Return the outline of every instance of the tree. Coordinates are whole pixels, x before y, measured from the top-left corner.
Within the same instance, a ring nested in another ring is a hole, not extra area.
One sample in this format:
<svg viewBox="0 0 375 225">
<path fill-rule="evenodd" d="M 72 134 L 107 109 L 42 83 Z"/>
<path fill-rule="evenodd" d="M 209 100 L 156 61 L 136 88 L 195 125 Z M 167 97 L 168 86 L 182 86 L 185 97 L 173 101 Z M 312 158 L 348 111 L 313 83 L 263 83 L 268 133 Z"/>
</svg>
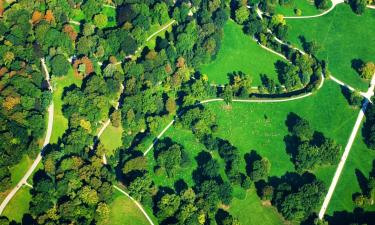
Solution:
<svg viewBox="0 0 375 225">
<path fill-rule="evenodd" d="M 352 9 L 356 14 L 361 15 L 363 14 L 366 8 L 366 4 L 367 4 L 366 0 L 350 0 L 349 3 Z"/>
<path fill-rule="evenodd" d="M 283 15 L 279 14 L 275 14 L 277 15 L 273 15 L 271 19 L 271 24 L 274 28 L 275 27 L 279 25 L 283 25 L 284 26 L 286 25 L 286 21 Z"/>
<path fill-rule="evenodd" d="M 102 14 L 98 14 L 94 16 L 94 24 L 100 29 L 102 29 L 106 27 L 108 22 L 108 19 L 106 15 Z"/>
<path fill-rule="evenodd" d="M 52 74 L 58 76 L 62 76 L 67 74 L 70 68 L 70 64 L 65 56 L 61 55 L 57 55 L 53 57 L 51 61 Z"/>
<path fill-rule="evenodd" d="M 366 63 L 359 69 L 361 78 L 366 79 L 371 79 L 372 77 L 375 73 L 375 64 L 372 62 L 368 62 Z"/>
<path fill-rule="evenodd" d="M 327 9 L 329 6 L 329 0 L 315 0 L 315 6 L 319 9 Z"/>
<path fill-rule="evenodd" d="M 158 201 L 157 206 L 158 210 L 157 210 L 156 214 L 159 219 L 163 220 L 171 216 L 173 216 L 178 209 L 180 205 L 180 197 L 174 194 L 166 194 Z"/>
<path fill-rule="evenodd" d="M 227 105 L 231 104 L 231 103 L 233 99 L 233 94 L 232 87 L 230 85 L 226 85 L 224 90 L 223 97 L 224 101 Z"/>
<path fill-rule="evenodd" d="M 174 115 L 176 112 L 176 102 L 174 98 L 173 97 L 169 97 L 167 100 L 165 105 L 166 109 L 170 115 Z"/>
<path fill-rule="evenodd" d="M 294 135 L 300 139 L 302 141 L 308 141 L 312 139 L 314 132 L 314 131 L 310 126 L 309 122 L 307 120 L 300 118 L 298 118 L 294 126 L 293 126 L 291 131 L 293 135 Z"/>
<path fill-rule="evenodd" d="M 121 124 L 121 110 L 115 110 L 111 115 L 111 122 L 114 127 L 119 127 Z"/>
<path fill-rule="evenodd" d="M 242 24 L 247 20 L 250 14 L 249 9 L 245 6 L 247 5 L 244 5 L 240 7 L 235 11 L 235 19 L 237 23 Z"/>
<path fill-rule="evenodd" d="M 353 106 L 359 107 L 361 106 L 362 98 L 361 94 L 357 91 L 356 90 L 351 92 L 350 93 L 349 100 L 349 104 Z"/>
<path fill-rule="evenodd" d="M 270 171 L 270 163 L 268 159 L 266 158 L 262 158 L 262 159 L 254 161 L 251 166 L 251 171 L 249 175 L 251 179 L 255 182 L 259 181 L 260 180 L 266 180 Z"/>
</svg>

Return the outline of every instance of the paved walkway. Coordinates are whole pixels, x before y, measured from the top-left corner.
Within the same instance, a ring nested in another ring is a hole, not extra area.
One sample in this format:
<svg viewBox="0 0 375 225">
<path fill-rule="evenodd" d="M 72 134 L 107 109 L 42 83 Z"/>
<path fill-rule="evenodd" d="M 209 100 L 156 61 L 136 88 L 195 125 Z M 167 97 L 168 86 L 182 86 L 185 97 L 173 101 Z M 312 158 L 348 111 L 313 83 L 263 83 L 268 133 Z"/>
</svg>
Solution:
<svg viewBox="0 0 375 225">
<path fill-rule="evenodd" d="M 50 105 L 48 108 L 48 122 L 46 134 L 41 152 L 38 155 L 31 166 L 22 178 L 6 197 L 0 206 L 0 216 L 7 205 L 21 187 L 28 184 L 27 181 L 40 162 L 42 158 L 41 153 L 45 147 L 49 144 L 52 133 L 53 122 L 54 116 L 54 105 L 52 101 Z M 52 89 L 50 85 L 50 76 L 46 66 L 45 63 L 44 59 L 41 59 L 42 65 L 42 66 L 45 71 L 46 80 L 48 84 L 51 91 L 52 93 Z"/>
<path fill-rule="evenodd" d="M 364 103 L 359 113 L 351 134 L 349 138 L 343 154 L 337 168 L 335 173 L 328 191 L 326 195 L 323 203 L 321 208 L 319 212 L 319 219 L 323 219 L 324 216 L 326 211 L 337 184 L 343 169 L 346 161 L 349 154 L 354 141 L 363 119 L 365 114 L 366 109 L 369 103 L 370 98 L 374 95 L 375 81 L 375 73 L 371 81 L 371 84 L 366 94 L 366 98 Z"/>
</svg>

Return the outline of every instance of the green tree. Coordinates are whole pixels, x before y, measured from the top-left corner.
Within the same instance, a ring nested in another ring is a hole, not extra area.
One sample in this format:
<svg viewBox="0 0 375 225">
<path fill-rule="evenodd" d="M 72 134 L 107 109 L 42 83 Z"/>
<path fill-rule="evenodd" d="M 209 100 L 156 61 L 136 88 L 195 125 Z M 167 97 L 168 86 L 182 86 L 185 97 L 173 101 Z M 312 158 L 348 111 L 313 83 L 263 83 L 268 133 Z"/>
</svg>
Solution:
<svg viewBox="0 0 375 225">
<path fill-rule="evenodd" d="M 259 181 L 260 180 L 266 180 L 270 171 L 270 167 L 271 167 L 269 160 L 266 158 L 262 158 L 262 159 L 254 161 L 251 166 L 251 171 L 249 175 L 251 179 L 255 182 Z"/>
<path fill-rule="evenodd" d="M 159 219 L 162 220 L 163 220 L 169 217 L 173 216 L 178 209 L 181 201 L 179 196 L 174 194 L 165 194 L 157 203 L 157 207 L 158 209 L 156 214 Z"/>
<path fill-rule="evenodd" d="M 224 102 L 228 105 L 232 103 L 233 97 L 233 91 L 231 86 L 230 85 L 226 85 L 224 91 L 223 96 Z"/>
<path fill-rule="evenodd" d="M 247 5 L 244 5 L 240 7 L 235 11 L 235 19 L 237 23 L 242 24 L 248 19 L 250 14 L 249 9 L 245 6 Z"/>
<path fill-rule="evenodd" d="M 100 29 L 102 29 L 106 27 L 108 22 L 108 19 L 106 15 L 102 14 L 98 14 L 94 16 L 94 24 Z"/>
<path fill-rule="evenodd" d="M 58 76 L 62 76 L 67 74 L 71 66 L 66 57 L 62 55 L 57 55 L 53 57 L 51 61 L 52 74 Z"/>
<path fill-rule="evenodd" d="M 368 62 L 366 63 L 359 69 L 361 77 L 365 79 L 371 79 L 372 77 L 375 73 L 375 64 L 372 62 Z"/>
</svg>

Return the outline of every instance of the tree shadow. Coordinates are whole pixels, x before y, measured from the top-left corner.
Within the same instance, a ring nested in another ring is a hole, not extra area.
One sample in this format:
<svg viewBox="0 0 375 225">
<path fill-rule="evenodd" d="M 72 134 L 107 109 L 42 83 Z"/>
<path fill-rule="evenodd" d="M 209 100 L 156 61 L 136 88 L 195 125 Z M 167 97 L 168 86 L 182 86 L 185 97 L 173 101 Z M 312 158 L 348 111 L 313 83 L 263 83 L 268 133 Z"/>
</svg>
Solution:
<svg viewBox="0 0 375 225">
<path fill-rule="evenodd" d="M 351 65 L 352 69 L 354 69 L 358 74 L 360 73 L 360 69 L 364 64 L 365 63 L 362 59 L 358 59 L 358 58 L 356 59 L 352 59 L 351 61 Z"/>
<path fill-rule="evenodd" d="M 311 144 L 319 147 L 323 144 L 326 138 L 325 137 L 323 133 L 318 131 L 314 131 L 313 138 L 312 136 Z"/>
<path fill-rule="evenodd" d="M 293 112 L 289 112 L 291 113 L 288 113 L 287 118 L 285 122 L 285 124 L 288 128 L 288 131 L 291 132 L 292 132 L 293 127 L 302 119 L 300 116 Z"/>
<path fill-rule="evenodd" d="M 285 70 L 288 65 L 288 64 L 280 60 L 279 60 L 274 63 L 274 64 L 276 71 L 276 72 L 278 75 L 278 79 L 280 83 L 284 83 L 286 81 L 283 79 L 283 75 Z"/>
<path fill-rule="evenodd" d="M 363 209 L 357 208 L 352 212 L 344 211 L 336 211 L 331 215 L 326 215 L 325 217 L 327 221 L 328 221 L 330 225 L 339 225 L 360 224 L 374 224 L 375 218 L 375 212 L 364 211 Z"/>
<path fill-rule="evenodd" d="M 368 193 L 368 185 L 367 187 L 368 182 L 367 178 L 364 175 L 359 169 L 355 169 L 355 174 L 359 185 L 362 191 L 362 193 Z"/>
<path fill-rule="evenodd" d="M 304 49 L 305 52 L 308 47 L 308 45 L 309 43 L 303 35 L 299 35 L 298 38 L 301 44 L 303 49 Z"/>
<path fill-rule="evenodd" d="M 189 188 L 187 183 L 182 179 L 177 180 L 174 184 L 174 187 L 177 193 L 180 194 L 184 191 L 188 189 Z"/>
<path fill-rule="evenodd" d="M 216 213 L 215 216 L 215 220 L 217 224 L 217 225 L 221 225 L 225 224 L 223 222 L 227 217 L 231 217 L 231 215 L 226 211 L 220 208 L 219 208 Z"/>
<path fill-rule="evenodd" d="M 340 85 L 341 92 L 345 98 L 348 102 L 349 104 L 350 102 L 350 100 L 351 92 L 349 88 L 345 86 L 342 86 Z"/>
</svg>

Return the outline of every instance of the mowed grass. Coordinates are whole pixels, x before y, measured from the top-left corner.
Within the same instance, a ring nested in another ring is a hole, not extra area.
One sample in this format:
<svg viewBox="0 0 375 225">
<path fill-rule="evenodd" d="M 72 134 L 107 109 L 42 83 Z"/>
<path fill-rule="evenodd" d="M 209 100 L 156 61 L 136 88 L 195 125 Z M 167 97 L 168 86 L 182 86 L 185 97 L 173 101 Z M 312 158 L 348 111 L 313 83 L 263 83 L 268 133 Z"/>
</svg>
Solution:
<svg viewBox="0 0 375 225">
<path fill-rule="evenodd" d="M 367 148 L 363 140 L 360 130 L 357 134 L 356 138 L 346 162 L 345 166 L 342 173 L 332 197 L 330 204 L 328 205 L 327 214 L 332 215 L 336 211 L 345 211 L 352 212 L 355 206 L 352 199 L 353 194 L 358 192 L 361 193 L 361 185 L 363 185 L 361 178 L 364 176 L 368 180 L 369 174 L 372 170 L 375 158 L 375 151 Z M 375 205 L 372 206 L 365 209 L 367 211 L 375 211 Z"/>
<path fill-rule="evenodd" d="M 22 218 L 24 214 L 29 212 L 29 201 L 30 203 L 32 197 L 30 193 L 30 187 L 26 186 L 22 186 L 5 208 L 2 215 L 3 215 L 9 218 L 9 220 L 14 220 L 17 222 L 22 222 Z"/>
<path fill-rule="evenodd" d="M 313 0 L 293 0 L 291 1 L 286 3 L 282 6 L 278 4 L 276 5 L 275 9 L 275 13 L 277 14 L 281 14 L 285 16 L 297 16 L 295 13 L 295 9 L 300 9 L 302 13 L 301 16 L 307 16 L 316 15 L 321 13 L 325 11 L 326 10 L 321 10 L 317 9 L 315 5 Z M 329 1 L 329 6 L 330 8 L 332 4 L 331 1 Z"/>
<path fill-rule="evenodd" d="M 298 36 L 304 36 L 307 41 L 316 40 L 322 48 L 318 54 L 318 58 L 326 60 L 329 64 L 329 69 L 335 77 L 352 86 L 363 91 L 367 90 L 369 82 L 360 78 L 358 74 L 352 67 L 352 60 L 359 59 L 366 61 L 375 61 L 375 10 L 368 10 L 361 16 L 356 15 L 347 4 L 341 4 L 336 6 L 334 10 L 324 16 L 312 19 L 291 19 L 287 20 L 289 31 L 288 39 L 294 44 L 301 48 L 303 48 Z"/>
<path fill-rule="evenodd" d="M 119 127 L 114 127 L 111 123 L 102 134 L 100 137 L 100 141 L 104 146 L 106 149 L 112 152 L 118 148 L 122 146 L 122 134 L 123 130 L 121 126 Z"/>
<path fill-rule="evenodd" d="M 110 213 L 108 221 L 102 221 L 98 224 L 101 225 L 126 225 L 124 224 L 133 225 L 149 225 L 149 223 L 143 214 L 134 202 L 133 202 L 126 196 L 117 191 L 116 190 L 114 194 L 115 196 L 114 201 L 111 203 L 110 208 Z"/>
<path fill-rule="evenodd" d="M 251 37 L 244 34 L 241 27 L 230 20 L 224 27 L 224 37 L 222 41 L 220 49 L 215 59 L 210 63 L 201 67 L 200 71 L 204 74 L 208 75 L 209 79 L 212 83 L 223 84 L 229 83 L 228 74 L 231 73 L 241 71 L 252 77 L 253 81 L 253 86 L 261 85 L 260 74 L 265 74 L 269 77 L 274 79 L 277 84 L 278 82 L 277 74 L 274 65 L 277 60 L 283 60 L 282 58 L 260 47 Z"/>
<path fill-rule="evenodd" d="M 78 86 L 80 86 L 82 82 L 83 81 L 75 77 L 73 73 L 73 69 L 70 69 L 67 75 L 61 77 L 57 77 L 52 75 L 53 99 L 54 105 L 54 116 L 53 129 L 51 138 L 50 143 L 57 143 L 59 138 L 61 138 L 65 131 L 68 127 L 68 120 L 63 116 L 62 109 L 63 102 L 62 101 L 63 91 L 64 93 L 64 88 L 66 88 L 74 84 Z"/>
</svg>

